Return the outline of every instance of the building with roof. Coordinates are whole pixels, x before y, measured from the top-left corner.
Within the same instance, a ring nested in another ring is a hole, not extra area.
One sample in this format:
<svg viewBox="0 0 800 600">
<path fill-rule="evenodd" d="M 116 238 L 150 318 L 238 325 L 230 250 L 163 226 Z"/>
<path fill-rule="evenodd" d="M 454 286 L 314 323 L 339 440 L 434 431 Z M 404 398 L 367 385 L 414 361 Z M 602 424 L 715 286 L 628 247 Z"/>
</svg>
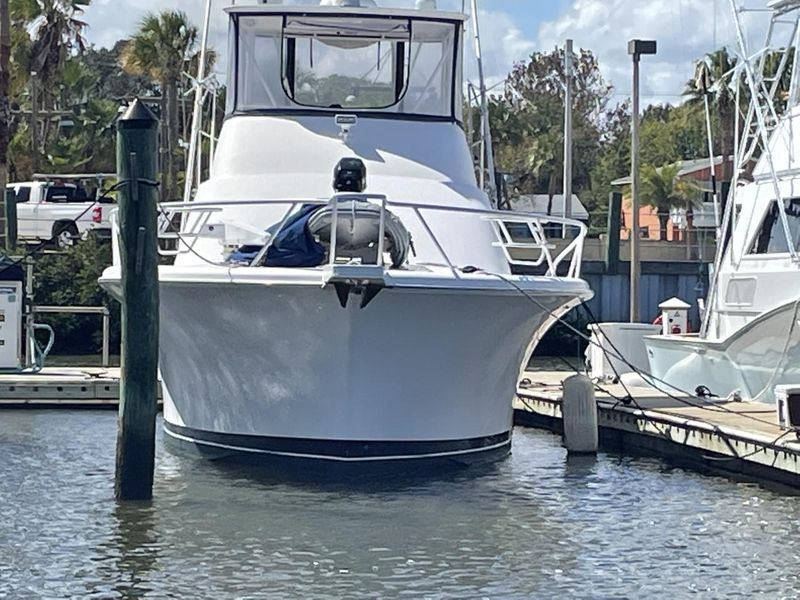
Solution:
<svg viewBox="0 0 800 600">
<path fill-rule="evenodd" d="M 556 216 L 561 217 L 565 216 L 565 211 L 564 194 L 559 194 L 553 195 L 552 198 L 547 194 L 529 194 L 510 199 L 511 210 Z M 589 215 L 584 205 L 582 204 L 577 195 L 573 194 L 571 205 L 571 218 L 586 223 L 589 219 Z"/>
<path fill-rule="evenodd" d="M 725 197 L 729 182 L 721 181 L 724 170 L 723 156 L 715 156 L 714 161 L 713 179 L 709 158 L 681 161 L 678 179 L 689 180 L 703 192 L 704 199 L 701 205 L 694 207 L 687 217 L 687 209 L 676 207 L 670 211 L 670 225 L 667 231 L 667 241 L 685 241 L 687 226 L 697 230 L 713 230 L 715 226 L 714 209 L 712 198 L 714 177 L 717 182 L 717 189 L 721 200 Z M 660 239 L 660 225 L 657 208 L 642 204 L 639 211 L 640 235 L 642 239 Z M 627 193 L 623 198 L 622 211 L 621 238 L 629 239 L 633 214 L 630 197 Z M 631 176 L 612 180 L 611 185 L 616 187 L 631 186 Z M 731 160 L 727 159 L 730 165 Z"/>
</svg>

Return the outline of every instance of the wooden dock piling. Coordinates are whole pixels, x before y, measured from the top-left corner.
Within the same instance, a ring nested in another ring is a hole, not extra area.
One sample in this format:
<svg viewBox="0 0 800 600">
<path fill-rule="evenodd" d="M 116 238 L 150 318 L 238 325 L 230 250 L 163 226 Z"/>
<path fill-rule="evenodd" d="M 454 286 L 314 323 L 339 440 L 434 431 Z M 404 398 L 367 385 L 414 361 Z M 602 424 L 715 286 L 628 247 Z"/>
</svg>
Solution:
<svg viewBox="0 0 800 600">
<path fill-rule="evenodd" d="M 158 191 L 155 182 L 158 170 L 158 121 L 151 111 L 137 98 L 118 121 L 117 154 L 117 173 L 120 184 L 119 205 L 120 252 L 122 287 L 122 320 L 121 374 L 116 464 L 115 491 L 118 500 L 143 500 L 152 498 L 155 444 L 155 427 L 157 407 L 157 387 L 159 312 L 157 257 L 157 205 Z"/>
</svg>

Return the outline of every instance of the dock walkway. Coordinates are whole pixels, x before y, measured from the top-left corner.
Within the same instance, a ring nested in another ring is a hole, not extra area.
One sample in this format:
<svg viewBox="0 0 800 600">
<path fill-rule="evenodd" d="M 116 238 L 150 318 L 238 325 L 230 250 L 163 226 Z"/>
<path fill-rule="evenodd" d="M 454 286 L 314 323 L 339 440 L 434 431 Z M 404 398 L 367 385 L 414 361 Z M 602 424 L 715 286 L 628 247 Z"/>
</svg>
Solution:
<svg viewBox="0 0 800 600">
<path fill-rule="evenodd" d="M 778 482 L 796 487 L 800 486 L 800 440 L 795 431 L 779 427 L 774 407 L 768 404 L 747 402 L 704 402 L 696 398 L 674 398 L 651 388 L 624 387 L 618 384 L 600 384 L 596 393 L 601 448 L 625 451 L 632 450 L 670 458 L 730 474 Z M 527 372 L 520 384 L 515 401 L 515 422 L 520 425 L 543 427 L 558 432 L 562 432 L 561 383 L 571 372 Z M 634 401 L 626 400 L 629 391 Z"/>
<path fill-rule="evenodd" d="M 6 408 L 35 406 L 40 407 L 117 407 L 119 400 L 119 391 L 120 369 L 116 367 L 46 367 L 38 373 L 22 372 L 12 372 L 0 373 L 0 407 Z"/>
<path fill-rule="evenodd" d="M 596 392 L 601 449 L 643 452 L 729 474 L 777 482 L 800 488 L 800 436 L 794 431 L 779 427 L 773 405 L 748 402 L 704 402 L 696 398 L 672 397 L 651 388 L 624 387 L 618 384 L 600 383 Z M 47 367 L 38 373 L 0 373 L 0 408 L 48 408 L 63 407 L 114 408 L 119 404 L 120 368 L 78 367 Z M 557 432 L 562 432 L 561 398 L 563 381 L 571 372 L 530 371 L 521 380 L 514 402 L 515 424 L 541 427 Z"/>
</svg>

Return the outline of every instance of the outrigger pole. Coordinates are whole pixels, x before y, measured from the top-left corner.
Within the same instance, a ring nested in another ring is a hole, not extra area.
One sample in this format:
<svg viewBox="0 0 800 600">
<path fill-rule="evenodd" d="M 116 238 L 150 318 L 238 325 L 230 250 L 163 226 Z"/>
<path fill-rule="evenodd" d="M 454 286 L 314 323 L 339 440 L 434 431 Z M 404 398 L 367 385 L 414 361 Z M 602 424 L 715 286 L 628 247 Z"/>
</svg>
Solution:
<svg viewBox="0 0 800 600">
<path fill-rule="evenodd" d="M 205 0 L 205 10 L 200 55 L 197 75 L 194 85 L 194 97 L 192 121 L 189 146 L 185 176 L 183 200 L 187 202 L 192 200 L 192 186 L 195 176 L 195 170 L 199 168 L 198 159 L 200 144 L 200 130 L 204 96 L 203 88 L 206 75 L 206 58 L 212 0 Z"/>
<path fill-rule="evenodd" d="M 488 179 L 489 196 L 492 202 L 496 207 L 497 201 L 497 193 L 491 131 L 489 121 L 489 113 L 487 93 L 484 75 L 478 17 L 477 0 L 471 0 L 471 8 L 473 24 L 473 37 L 479 76 L 479 87 L 481 118 L 481 128 L 482 150 L 480 177 L 480 185 L 485 191 L 487 175 Z"/>
<path fill-rule="evenodd" d="M 710 174 L 712 185 L 712 196 L 714 212 L 715 232 L 717 243 L 721 242 L 721 227 L 719 198 L 717 186 L 716 168 L 713 147 L 713 138 L 709 96 L 713 84 L 708 66 L 704 60 L 698 63 L 695 79 L 695 86 L 697 90 L 703 94 L 705 120 Z M 723 164 L 729 157 L 723 156 Z M 688 234 L 688 220 L 687 222 L 687 236 Z M 722 85 L 721 80 L 717 85 Z M 736 160 L 735 156 L 730 160 Z"/>
</svg>

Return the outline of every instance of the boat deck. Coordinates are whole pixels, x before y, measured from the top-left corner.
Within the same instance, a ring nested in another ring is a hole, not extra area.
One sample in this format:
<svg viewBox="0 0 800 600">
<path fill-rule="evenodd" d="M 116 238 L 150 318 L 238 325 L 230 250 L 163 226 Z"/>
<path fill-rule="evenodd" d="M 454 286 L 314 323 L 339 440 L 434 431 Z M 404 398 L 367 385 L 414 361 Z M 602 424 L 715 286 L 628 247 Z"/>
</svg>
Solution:
<svg viewBox="0 0 800 600">
<path fill-rule="evenodd" d="M 746 402 L 726 402 L 704 403 L 695 398 L 674 398 L 650 388 L 624 387 L 618 384 L 600 384 L 601 390 L 596 391 L 601 448 L 622 451 L 637 451 L 676 460 L 727 474 L 777 482 L 795 487 L 800 486 L 800 437 L 796 431 L 778 426 L 775 408 L 769 404 Z M 518 390 L 515 402 L 515 419 L 517 424 L 543 427 L 558 432 L 562 431 L 561 415 L 562 382 L 571 372 L 527 372 Z M 626 399 L 629 391 L 633 401 Z"/>
</svg>

